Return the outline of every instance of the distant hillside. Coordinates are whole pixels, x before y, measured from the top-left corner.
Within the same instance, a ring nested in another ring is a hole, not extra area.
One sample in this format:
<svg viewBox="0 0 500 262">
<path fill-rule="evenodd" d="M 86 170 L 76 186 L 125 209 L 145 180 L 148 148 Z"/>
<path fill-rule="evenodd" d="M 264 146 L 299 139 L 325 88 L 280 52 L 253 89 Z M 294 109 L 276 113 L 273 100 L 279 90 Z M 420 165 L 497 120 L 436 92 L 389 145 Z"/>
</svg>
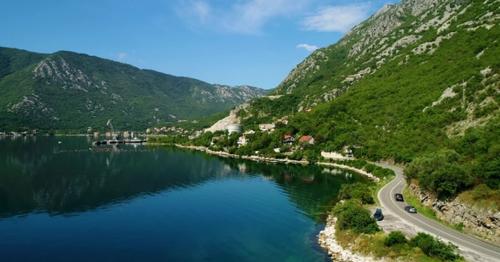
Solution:
<svg viewBox="0 0 500 262">
<path fill-rule="evenodd" d="M 214 85 L 191 78 L 173 76 L 149 70 L 144 70 L 125 64 L 77 53 L 62 51 L 51 54 L 41 54 L 10 48 L 0 48 L 0 130 L 16 130 L 22 128 L 55 129 L 62 130 L 85 130 L 89 127 L 104 128 L 108 119 L 112 119 L 115 127 L 130 129 L 142 129 L 147 127 L 200 118 L 224 111 L 249 100 L 264 94 L 264 90 L 248 86 L 231 87 L 223 85 Z"/>
</svg>

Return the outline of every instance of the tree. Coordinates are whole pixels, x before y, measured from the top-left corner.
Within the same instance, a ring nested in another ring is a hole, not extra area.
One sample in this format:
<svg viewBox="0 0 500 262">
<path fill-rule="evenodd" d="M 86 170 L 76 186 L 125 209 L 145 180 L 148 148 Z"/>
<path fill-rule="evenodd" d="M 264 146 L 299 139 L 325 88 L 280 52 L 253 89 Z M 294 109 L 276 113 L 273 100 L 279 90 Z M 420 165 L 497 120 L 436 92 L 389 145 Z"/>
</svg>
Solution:
<svg viewBox="0 0 500 262">
<path fill-rule="evenodd" d="M 348 200 L 349 199 L 355 199 L 359 200 L 364 204 L 373 204 L 374 200 L 371 194 L 371 191 L 368 185 L 364 184 L 357 182 L 359 183 L 349 184 L 343 184 L 341 187 L 339 194 L 339 198 Z"/>
<path fill-rule="evenodd" d="M 363 208 L 359 202 L 355 200 L 350 200 L 341 204 L 337 204 L 333 212 L 337 216 L 338 220 L 337 222 L 340 229 L 350 229 L 357 233 L 364 233 L 371 234 L 379 231 L 380 230 L 376 222 L 370 215 L 369 211 Z"/>
<path fill-rule="evenodd" d="M 457 253 L 457 247 L 450 244 L 445 244 L 444 242 L 440 241 L 429 235 L 424 233 L 418 233 L 410 242 L 411 246 L 419 247 L 425 254 L 429 256 L 436 257 L 444 261 L 454 261 L 459 259 L 461 257 Z"/>
</svg>

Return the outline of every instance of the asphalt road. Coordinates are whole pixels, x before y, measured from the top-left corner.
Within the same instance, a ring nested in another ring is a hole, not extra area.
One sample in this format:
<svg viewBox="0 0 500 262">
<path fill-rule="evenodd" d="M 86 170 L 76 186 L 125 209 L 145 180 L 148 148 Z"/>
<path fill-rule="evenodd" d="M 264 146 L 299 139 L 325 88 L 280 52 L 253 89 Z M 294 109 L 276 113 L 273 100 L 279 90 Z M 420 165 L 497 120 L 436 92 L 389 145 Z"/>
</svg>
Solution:
<svg viewBox="0 0 500 262">
<path fill-rule="evenodd" d="M 465 234 L 419 214 L 411 214 L 405 211 L 403 202 L 397 202 L 394 198 L 394 193 L 402 193 L 406 183 L 403 174 L 403 170 L 398 167 L 386 164 L 375 164 L 391 169 L 396 173 L 396 177 L 378 192 L 378 198 L 384 212 L 389 212 L 410 224 L 414 226 L 421 231 L 434 235 L 443 240 L 448 241 L 459 247 L 461 253 L 469 259 L 480 261 L 500 261 L 500 247 L 485 242 L 475 237 Z"/>
</svg>

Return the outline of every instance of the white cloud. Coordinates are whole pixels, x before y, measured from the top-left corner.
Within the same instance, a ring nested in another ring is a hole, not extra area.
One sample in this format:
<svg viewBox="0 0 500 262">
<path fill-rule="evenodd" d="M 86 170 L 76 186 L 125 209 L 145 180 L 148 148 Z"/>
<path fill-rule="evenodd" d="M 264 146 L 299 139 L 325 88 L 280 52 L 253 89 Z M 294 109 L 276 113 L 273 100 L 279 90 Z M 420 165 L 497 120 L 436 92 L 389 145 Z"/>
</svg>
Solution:
<svg viewBox="0 0 500 262">
<path fill-rule="evenodd" d="M 124 60 L 128 57 L 128 53 L 124 52 L 118 52 L 116 56 L 119 61 L 123 61 Z"/>
<path fill-rule="evenodd" d="M 308 51 L 308 52 L 312 52 L 318 49 L 319 47 L 314 45 L 306 44 L 299 44 L 295 47 L 298 48 L 302 48 Z"/>
<path fill-rule="evenodd" d="M 354 26 L 368 17 L 370 13 L 370 6 L 367 4 L 351 4 L 353 5 L 333 6 L 327 6 L 318 10 L 316 13 L 305 18 L 302 24 L 306 30 L 324 32 L 339 32 L 344 33 L 349 31 Z"/>
<path fill-rule="evenodd" d="M 207 22 L 210 17 L 211 13 L 211 7 L 207 2 L 203 1 L 195 1 L 191 3 L 191 9 L 193 13 L 193 14 L 200 22 L 205 23 Z"/>
<path fill-rule="evenodd" d="M 232 31 L 248 33 L 256 32 L 260 32 L 263 26 L 275 17 L 286 16 L 297 11 L 301 10 L 308 1 L 304 0 L 251 0 L 233 7 L 233 12 L 234 16 L 229 18 L 228 28 L 232 30 Z"/>
<path fill-rule="evenodd" d="M 190 0 L 192 1 L 183 2 L 182 6 L 178 9 L 178 14 L 191 23 L 195 20 L 203 25 L 212 27 L 213 29 L 246 34 L 251 34 L 260 33 L 265 25 L 273 19 L 277 17 L 285 17 L 302 11 L 311 0 L 246 0 L 236 1 L 228 6 L 220 6 L 212 5 L 206 0 Z"/>
</svg>

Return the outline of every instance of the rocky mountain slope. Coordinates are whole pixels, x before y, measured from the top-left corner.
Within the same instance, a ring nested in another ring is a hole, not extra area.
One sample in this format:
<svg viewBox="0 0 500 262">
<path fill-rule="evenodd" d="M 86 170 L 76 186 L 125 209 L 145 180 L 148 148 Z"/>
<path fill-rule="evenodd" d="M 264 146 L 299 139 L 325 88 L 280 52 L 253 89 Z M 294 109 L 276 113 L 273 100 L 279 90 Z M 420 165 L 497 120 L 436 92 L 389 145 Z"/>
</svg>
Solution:
<svg viewBox="0 0 500 262">
<path fill-rule="evenodd" d="M 233 87 L 222 85 L 213 85 L 195 79 L 173 76 L 149 70 L 144 70 L 128 65 L 96 57 L 64 51 L 48 54 L 39 54 L 17 49 L 0 48 L 0 129 L 15 130 L 22 128 L 57 129 L 85 130 L 89 127 L 104 128 L 108 119 L 112 119 L 115 126 L 120 128 L 139 129 L 151 126 L 204 117 L 227 110 L 246 101 L 264 94 L 263 90 L 248 86 Z"/>
<path fill-rule="evenodd" d="M 419 182 L 423 189 L 433 192 L 440 199 L 451 198 L 464 191 L 470 190 L 479 196 L 481 192 L 475 190 L 479 186 L 491 189 L 483 198 L 491 201 L 493 208 L 498 211 L 500 178 L 500 55 L 499 40 L 500 0 L 404 0 L 398 4 L 386 6 L 364 22 L 357 26 L 336 44 L 317 50 L 295 68 L 279 86 L 271 99 L 265 97 L 256 100 L 239 115 L 244 128 L 254 128 L 261 123 L 277 123 L 277 133 L 248 146 L 254 151 L 273 153 L 273 148 L 281 145 L 282 134 L 310 135 L 315 138 L 316 144 L 294 155 L 312 158 L 317 157 L 320 151 L 339 151 L 347 145 L 353 149 L 355 156 L 376 160 L 389 159 L 402 163 L 411 163 L 407 175 Z"/>
<path fill-rule="evenodd" d="M 499 19 L 498 6 L 498 1 L 490 0 L 482 1 L 418 0 L 404 0 L 401 4 L 387 5 L 366 21 L 357 26 L 340 41 L 334 45 L 318 50 L 296 67 L 280 85 L 277 94 L 299 94 L 305 96 L 300 105 L 303 109 L 310 108 L 320 103 L 329 101 L 364 79 L 378 75 L 387 67 L 404 68 L 432 59 L 437 59 L 445 49 L 449 49 L 452 42 L 459 41 L 465 45 L 460 48 L 475 55 L 468 57 L 467 62 L 484 61 L 497 52 L 496 25 Z M 475 34 L 486 41 L 472 44 L 465 46 Z M 469 39 L 463 39 L 467 33 Z"/>
<path fill-rule="evenodd" d="M 386 6 L 366 21 L 356 27 L 336 44 L 316 51 L 295 68 L 276 90 L 277 99 L 261 99 L 255 101 L 245 114 L 248 124 L 274 121 L 286 115 L 312 119 L 327 118 L 332 121 L 321 121 L 324 129 L 304 130 L 315 134 L 334 147 L 350 143 L 366 143 L 376 138 L 376 146 L 385 145 L 396 136 L 400 137 L 397 141 L 408 142 L 431 132 L 432 139 L 424 141 L 430 145 L 443 139 L 463 135 L 468 128 L 484 126 L 492 120 L 498 120 L 499 86 L 500 31 L 498 27 L 500 2 L 492 0 L 475 1 L 469 0 L 454 1 L 448 0 L 405 0 L 399 4 Z M 414 151 L 425 151 L 427 146 L 411 143 L 413 147 L 409 153 L 389 149 L 393 155 L 376 155 L 408 161 L 415 156 Z M 348 139 L 341 134 L 353 134 L 354 139 Z M 331 126 L 324 126 L 330 122 Z"/>
</svg>

